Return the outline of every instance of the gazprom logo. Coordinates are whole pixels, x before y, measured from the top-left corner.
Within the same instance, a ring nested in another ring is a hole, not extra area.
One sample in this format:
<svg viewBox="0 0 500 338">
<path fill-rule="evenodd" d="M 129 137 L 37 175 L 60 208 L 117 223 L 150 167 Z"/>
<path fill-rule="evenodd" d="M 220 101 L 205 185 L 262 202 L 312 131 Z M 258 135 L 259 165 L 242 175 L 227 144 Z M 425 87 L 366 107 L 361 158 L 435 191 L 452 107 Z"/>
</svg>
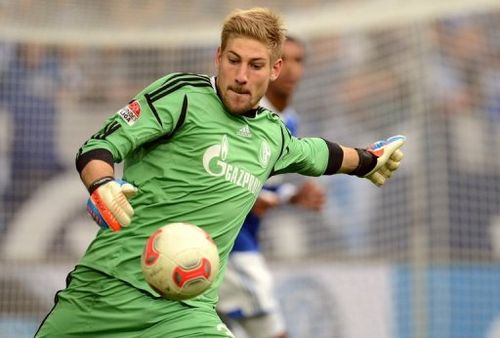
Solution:
<svg viewBox="0 0 500 338">
<path fill-rule="evenodd" d="M 203 156 L 203 167 L 209 175 L 217 177 L 223 177 L 224 180 L 246 189 L 255 195 L 259 193 L 263 184 L 258 178 L 250 173 L 246 170 L 237 166 L 231 164 L 227 162 L 229 154 L 229 144 L 227 135 L 224 135 L 221 140 L 220 144 L 210 146 L 205 152 Z"/>
<path fill-rule="evenodd" d="M 226 135 L 224 135 L 221 140 L 221 144 L 217 144 L 210 147 L 205 151 L 203 158 L 203 165 L 206 171 L 212 176 L 223 176 L 225 173 L 227 167 L 227 163 L 225 161 L 228 155 L 229 149 L 229 145 L 228 140 Z M 212 169 L 211 166 L 214 161 L 215 165 Z"/>
</svg>

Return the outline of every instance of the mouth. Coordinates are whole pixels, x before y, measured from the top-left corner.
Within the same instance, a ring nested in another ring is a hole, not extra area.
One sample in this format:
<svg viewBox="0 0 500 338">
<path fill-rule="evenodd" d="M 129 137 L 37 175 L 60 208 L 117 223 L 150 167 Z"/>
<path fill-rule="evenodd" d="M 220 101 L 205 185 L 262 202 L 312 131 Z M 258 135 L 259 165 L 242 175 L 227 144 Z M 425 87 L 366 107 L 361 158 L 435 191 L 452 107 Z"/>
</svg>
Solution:
<svg viewBox="0 0 500 338">
<path fill-rule="evenodd" d="M 239 95 L 250 95 L 250 92 L 242 89 L 230 87 L 228 89 L 233 92 Z"/>
</svg>

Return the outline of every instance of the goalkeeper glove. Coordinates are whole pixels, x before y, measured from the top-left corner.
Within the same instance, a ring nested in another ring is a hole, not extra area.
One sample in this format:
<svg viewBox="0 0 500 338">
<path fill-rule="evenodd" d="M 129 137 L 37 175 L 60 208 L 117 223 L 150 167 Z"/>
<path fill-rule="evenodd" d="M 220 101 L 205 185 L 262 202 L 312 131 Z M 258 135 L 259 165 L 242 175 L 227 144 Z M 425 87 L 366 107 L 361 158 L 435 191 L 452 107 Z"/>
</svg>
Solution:
<svg viewBox="0 0 500 338">
<path fill-rule="evenodd" d="M 394 171 L 395 171 L 399 168 L 401 159 L 403 158 L 403 153 L 399 148 L 406 142 L 406 137 L 401 135 L 397 135 L 391 137 L 386 140 L 381 140 L 372 144 L 366 149 L 361 150 L 357 149 L 360 157 L 360 164 L 353 174 L 366 178 L 379 187 L 383 185 L 387 179 L 391 177 Z M 361 167 L 368 162 L 374 162 L 374 167 L 369 172 L 365 173 L 360 172 L 360 167 Z M 367 159 L 367 155 L 372 158 Z"/>
<path fill-rule="evenodd" d="M 128 200 L 136 194 L 138 188 L 122 180 L 118 180 L 108 176 L 100 179 L 90 185 L 89 190 L 90 196 L 87 203 L 87 211 L 98 225 L 103 229 L 110 229 L 113 231 L 119 231 L 121 228 L 130 224 L 134 211 Z"/>
</svg>

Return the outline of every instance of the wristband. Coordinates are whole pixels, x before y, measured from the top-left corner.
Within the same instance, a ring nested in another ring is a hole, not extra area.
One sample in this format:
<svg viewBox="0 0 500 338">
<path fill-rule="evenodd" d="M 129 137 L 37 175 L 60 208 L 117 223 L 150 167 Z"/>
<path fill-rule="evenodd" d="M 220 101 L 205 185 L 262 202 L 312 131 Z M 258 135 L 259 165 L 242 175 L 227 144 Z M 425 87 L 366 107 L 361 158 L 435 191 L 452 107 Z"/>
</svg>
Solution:
<svg viewBox="0 0 500 338">
<path fill-rule="evenodd" d="M 111 181 L 114 181 L 114 177 L 110 176 L 105 176 L 99 179 L 98 179 L 89 185 L 88 190 L 88 191 L 91 195 L 96 189 L 105 184 Z"/>
<path fill-rule="evenodd" d="M 369 151 L 365 149 L 363 149 L 355 148 L 358 154 L 359 158 L 359 162 L 358 166 L 348 175 L 354 175 L 359 177 L 363 177 L 376 167 L 378 157 L 373 154 Z"/>
</svg>

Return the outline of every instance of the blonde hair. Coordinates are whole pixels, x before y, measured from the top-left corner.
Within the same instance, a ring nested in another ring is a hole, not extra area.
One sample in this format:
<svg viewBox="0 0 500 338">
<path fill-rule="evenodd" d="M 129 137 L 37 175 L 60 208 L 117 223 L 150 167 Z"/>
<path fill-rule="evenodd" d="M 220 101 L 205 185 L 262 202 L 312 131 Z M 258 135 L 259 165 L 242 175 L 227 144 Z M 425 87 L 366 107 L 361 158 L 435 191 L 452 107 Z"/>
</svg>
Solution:
<svg viewBox="0 0 500 338">
<path fill-rule="evenodd" d="M 229 39 L 235 37 L 246 37 L 254 39 L 263 43 L 268 47 L 271 53 L 271 62 L 275 61 L 281 56 L 283 43 L 284 43 L 286 30 L 282 18 L 267 8 L 256 7 L 251 9 L 245 10 L 238 9 L 232 12 L 224 21 L 221 36 L 221 50 L 225 50 Z"/>
</svg>

